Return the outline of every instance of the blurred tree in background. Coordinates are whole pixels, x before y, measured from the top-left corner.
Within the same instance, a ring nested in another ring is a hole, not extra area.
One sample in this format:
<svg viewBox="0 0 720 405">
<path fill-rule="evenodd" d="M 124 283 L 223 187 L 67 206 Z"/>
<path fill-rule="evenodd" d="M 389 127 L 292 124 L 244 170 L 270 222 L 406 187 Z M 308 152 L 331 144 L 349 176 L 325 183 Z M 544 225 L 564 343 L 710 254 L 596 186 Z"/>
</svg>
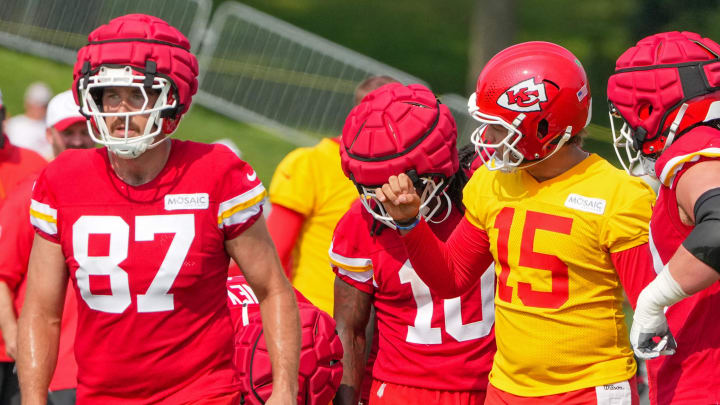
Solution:
<svg viewBox="0 0 720 405">
<path fill-rule="evenodd" d="M 472 91 L 477 73 L 488 56 L 512 43 L 534 40 L 552 41 L 566 47 L 578 56 L 588 73 L 594 102 L 594 123 L 608 126 L 605 90 L 608 76 L 614 71 L 614 63 L 620 53 L 645 35 L 668 30 L 686 30 L 698 32 L 720 42 L 720 0 L 599 0 L 587 1 L 565 0 L 420 0 L 364 0 L 349 2 L 322 0 L 244 0 L 246 4 L 385 63 L 424 79 L 439 94 L 452 92 L 467 95 Z M 224 0 L 214 0 L 216 6 Z"/>
</svg>

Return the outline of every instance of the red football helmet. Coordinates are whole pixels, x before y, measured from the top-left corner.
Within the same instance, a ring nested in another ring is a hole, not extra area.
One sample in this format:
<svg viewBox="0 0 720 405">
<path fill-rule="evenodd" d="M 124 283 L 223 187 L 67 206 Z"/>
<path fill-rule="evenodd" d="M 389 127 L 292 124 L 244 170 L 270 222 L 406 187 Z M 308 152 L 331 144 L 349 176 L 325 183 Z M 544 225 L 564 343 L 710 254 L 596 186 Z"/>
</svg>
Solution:
<svg viewBox="0 0 720 405">
<path fill-rule="evenodd" d="M 678 137 L 695 125 L 720 118 L 720 96 L 717 92 L 720 88 L 720 44 L 691 32 L 667 32 L 652 35 L 643 39 L 622 54 L 617 60 L 615 72 L 609 79 L 607 92 L 610 111 L 610 118 L 615 150 L 624 168 L 632 175 L 654 174 L 654 160 Z M 620 119 L 622 123 L 620 130 L 616 130 L 615 119 Z"/>
<path fill-rule="evenodd" d="M 546 159 L 570 139 L 586 127 L 590 120 L 591 97 L 585 72 L 579 61 L 570 51 L 556 44 L 545 42 L 526 42 L 509 47 L 495 55 L 485 66 L 479 75 L 476 90 L 469 98 L 468 109 L 471 116 L 483 124 L 473 132 L 471 139 L 488 168 L 492 170 L 512 171 L 519 167 Z M 488 125 L 499 125 L 507 129 L 507 136 L 500 140 L 486 139 L 485 134 Z"/>
<path fill-rule="evenodd" d="M 340 384 L 343 370 L 342 366 L 343 346 L 335 330 L 335 321 L 326 313 L 309 303 L 299 302 L 302 343 L 300 357 L 299 376 L 298 405 L 326 405 L 331 402 Z M 238 369 L 242 386 L 244 404 L 264 404 L 272 392 L 272 374 L 270 358 L 264 338 L 260 313 L 258 305 L 252 305 L 253 309 L 248 312 L 245 324 L 237 333 L 236 340 L 235 364 Z"/>
<path fill-rule="evenodd" d="M 459 169 L 456 145 L 457 133 L 455 122 L 448 107 L 440 103 L 432 92 L 421 84 L 403 85 L 399 83 L 390 83 L 371 92 L 350 113 L 343 128 L 340 151 L 343 171 L 357 186 L 364 206 L 376 219 L 394 229 L 396 224 L 378 201 L 371 203 L 375 198 L 375 189 L 386 182 L 391 175 L 406 173 L 413 179 L 416 188 L 421 195 L 421 214 L 429 221 L 441 208 L 440 198 L 445 198 L 448 207 L 446 219 L 450 212 L 450 200 L 445 191 L 450 179 Z M 429 203 L 434 200 L 438 202 L 431 211 Z"/>
<path fill-rule="evenodd" d="M 141 14 L 130 14 L 114 19 L 90 33 L 88 37 L 89 43 L 78 51 L 78 57 L 74 69 L 74 81 L 73 85 L 75 100 L 81 107 L 81 112 L 89 119 L 88 126 L 91 137 L 97 142 L 106 146 L 119 157 L 134 158 L 158 144 L 154 140 L 157 135 L 174 133 L 181 116 L 189 109 L 192 97 L 197 91 L 198 62 L 190 50 L 190 43 L 182 33 L 159 18 Z M 140 110 L 133 112 L 103 112 L 101 101 L 103 87 L 125 86 L 138 88 L 144 96 L 144 101 Z M 142 136 L 128 137 L 130 115 L 150 115 Z M 120 116 L 125 118 L 125 137 L 112 136 L 103 118 L 110 116 Z M 148 88 L 160 93 L 155 105 L 148 105 Z"/>
</svg>

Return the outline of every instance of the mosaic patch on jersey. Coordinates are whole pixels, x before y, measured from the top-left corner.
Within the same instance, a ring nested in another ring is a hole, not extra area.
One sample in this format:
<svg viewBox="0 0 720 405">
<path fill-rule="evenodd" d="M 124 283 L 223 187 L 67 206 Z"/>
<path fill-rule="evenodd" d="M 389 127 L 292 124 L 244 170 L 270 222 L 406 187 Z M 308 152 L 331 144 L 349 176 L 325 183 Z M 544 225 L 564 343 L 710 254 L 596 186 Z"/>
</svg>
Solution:
<svg viewBox="0 0 720 405">
<path fill-rule="evenodd" d="M 569 208 L 600 215 L 604 213 L 606 205 L 606 200 L 602 199 L 586 197 L 578 194 L 570 193 L 567 198 L 564 205 Z"/>
<path fill-rule="evenodd" d="M 164 197 L 165 210 L 169 211 L 174 210 L 197 209 L 207 209 L 209 206 L 209 197 L 208 193 L 196 193 L 192 194 L 169 194 Z"/>
</svg>

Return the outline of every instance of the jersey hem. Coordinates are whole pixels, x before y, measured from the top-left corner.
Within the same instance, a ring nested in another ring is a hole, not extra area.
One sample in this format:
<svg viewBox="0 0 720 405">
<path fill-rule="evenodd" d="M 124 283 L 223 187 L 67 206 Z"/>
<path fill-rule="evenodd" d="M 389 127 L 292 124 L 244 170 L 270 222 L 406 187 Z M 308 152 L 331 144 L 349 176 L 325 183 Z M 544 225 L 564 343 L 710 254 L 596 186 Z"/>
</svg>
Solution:
<svg viewBox="0 0 720 405">
<path fill-rule="evenodd" d="M 566 393 L 583 389 L 606 385 L 613 384 L 631 379 L 636 373 L 636 371 L 624 373 L 611 377 L 580 381 L 572 384 L 557 386 L 552 386 L 552 388 L 547 390 L 539 388 L 516 390 L 508 386 L 501 383 L 499 384 L 491 378 L 489 382 L 495 387 L 503 391 L 514 395 L 526 397 L 539 397 Z"/>
</svg>

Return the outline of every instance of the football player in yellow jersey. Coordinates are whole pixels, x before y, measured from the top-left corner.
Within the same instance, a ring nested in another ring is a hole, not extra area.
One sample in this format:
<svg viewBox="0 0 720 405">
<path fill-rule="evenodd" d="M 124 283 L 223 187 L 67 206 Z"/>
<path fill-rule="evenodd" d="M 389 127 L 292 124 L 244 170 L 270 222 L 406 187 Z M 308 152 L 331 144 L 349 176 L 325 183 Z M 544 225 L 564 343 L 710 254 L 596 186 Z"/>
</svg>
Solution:
<svg viewBox="0 0 720 405">
<path fill-rule="evenodd" d="M 471 137 L 482 157 L 486 155 L 485 168 L 477 169 L 464 191 L 466 214 L 446 243 L 440 242 L 418 214 L 419 198 L 408 176 L 401 172 L 376 191 L 376 195 L 399 226 L 413 267 L 426 284 L 442 297 L 457 296 L 474 283 L 493 260 L 498 281 L 495 300 L 497 352 L 489 379 L 486 404 L 637 404 L 636 368 L 624 320 L 622 285 L 647 283 L 632 271 L 639 262 L 648 261 L 648 223 L 654 198 L 652 190 L 640 180 L 632 178 L 600 157 L 582 150 L 582 140 L 590 115 L 590 96 L 586 75 L 579 61 L 565 48 L 546 42 L 527 42 L 507 48 L 491 59 L 479 76 L 476 92 L 469 99 L 470 114 L 482 124 Z"/>
<path fill-rule="evenodd" d="M 268 227 L 288 277 L 296 288 L 315 305 L 331 315 L 333 311 L 333 294 L 334 274 L 328 270 L 330 266 L 327 257 L 335 225 L 357 198 L 357 190 L 351 181 L 345 177 L 340 165 L 339 138 L 325 138 L 313 147 L 299 148 L 289 153 L 277 167 L 270 184 L 269 193 L 272 209 L 268 219 Z M 396 80 L 387 76 L 372 76 L 359 84 L 355 91 L 355 105 L 359 103 L 365 95 L 373 90 Z"/>
</svg>

